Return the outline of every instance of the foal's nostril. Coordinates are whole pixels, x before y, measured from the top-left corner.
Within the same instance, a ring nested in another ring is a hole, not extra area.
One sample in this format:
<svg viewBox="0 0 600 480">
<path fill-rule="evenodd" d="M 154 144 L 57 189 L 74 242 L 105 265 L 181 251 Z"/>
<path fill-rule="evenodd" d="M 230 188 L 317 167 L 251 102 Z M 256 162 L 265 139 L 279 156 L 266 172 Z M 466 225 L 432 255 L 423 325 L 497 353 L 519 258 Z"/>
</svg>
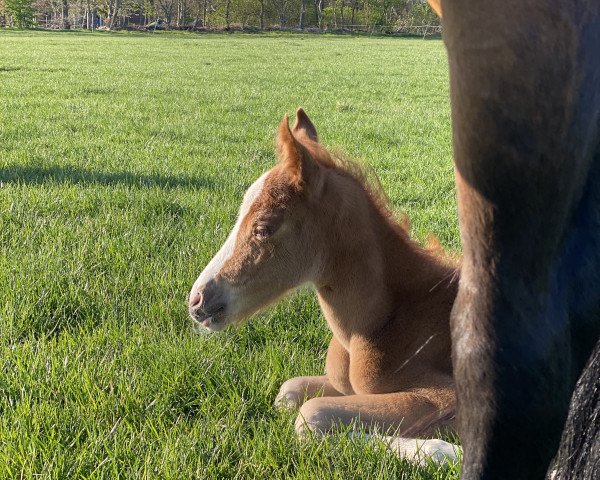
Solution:
<svg viewBox="0 0 600 480">
<path fill-rule="evenodd" d="M 189 307 L 190 309 L 194 309 L 199 306 L 202 302 L 203 297 L 201 292 L 198 291 L 191 295 L 189 299 Z"/>
</svg>

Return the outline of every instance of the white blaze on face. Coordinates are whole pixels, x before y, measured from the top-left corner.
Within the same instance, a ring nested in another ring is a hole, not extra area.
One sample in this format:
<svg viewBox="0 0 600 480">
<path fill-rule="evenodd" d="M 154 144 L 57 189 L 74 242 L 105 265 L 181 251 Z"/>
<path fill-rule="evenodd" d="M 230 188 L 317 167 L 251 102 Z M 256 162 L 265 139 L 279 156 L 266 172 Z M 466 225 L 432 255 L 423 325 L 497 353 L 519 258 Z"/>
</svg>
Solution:
<svg viewBox="0 0 600 480">
<path fill-rule="evenodd" d="M 236 240 L 240 226 L 251 208 L 251 207 L 262 191 L 266 177 L 269 172 L 266 172 L 251 185 L 246 192 L 240 209 L 236 223 L 222 247 L 204 269 L 194 284 L 191 291 L 192 295 L 201 287 L 203 286 L 216 276 L 221 270 L 223 266 L 232 255 L 234 251 Z"/>
</svg>

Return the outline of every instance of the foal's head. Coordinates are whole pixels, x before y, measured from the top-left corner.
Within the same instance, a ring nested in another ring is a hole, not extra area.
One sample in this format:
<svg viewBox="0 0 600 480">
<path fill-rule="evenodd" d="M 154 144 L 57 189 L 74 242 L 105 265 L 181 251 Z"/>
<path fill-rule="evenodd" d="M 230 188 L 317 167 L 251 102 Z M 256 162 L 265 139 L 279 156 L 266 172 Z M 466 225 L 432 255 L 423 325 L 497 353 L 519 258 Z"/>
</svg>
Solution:
<svg viewBox="0 0 600 480">
<path fill-rule="evenodd" d="M 197 279 L 189 295 L 189 311 L 193 319 L 212 331 L 222 330 L 226 325 L 241 321 L 273 301 L 289 290 L 313 279 L 319 266 L 319 255 L 322 231 L 319 199 L 325 180 L 325 172 L 331 159 L 318 144 L 315 127 L 302 109 L 298 109 L 294 126 L 290 129 L 286 114 L 278 130 L 277 147 L 279 160 L 276 166 L 256 180 L 245 193 L 236 223 L 224 244 Z"/>
</svg>

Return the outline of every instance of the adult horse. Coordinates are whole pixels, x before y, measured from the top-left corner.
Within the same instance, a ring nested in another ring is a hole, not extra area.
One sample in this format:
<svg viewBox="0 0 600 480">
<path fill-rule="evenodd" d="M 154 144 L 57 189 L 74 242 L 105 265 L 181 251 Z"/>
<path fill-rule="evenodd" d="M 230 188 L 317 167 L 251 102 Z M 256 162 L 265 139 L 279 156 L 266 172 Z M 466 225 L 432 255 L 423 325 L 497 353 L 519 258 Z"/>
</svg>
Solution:
<svg viewBox="0 0 600 480">
<path fill-rule="evenodd" d="M 463 479 L 542 479 L 558 448 L 573 389 L 600 335 L 600 4 L 595 0 L 479 0 L 428 0 L 443 18 L 444 38 L 449 57 L 455 173 L 464 261 L 458 296 L 452 314 L 453 364 L 458 396 L 458 427 L 464 450 Z M 578 459 L 586 472 L 598 471 L 599 453 L 589 450 L 600 434 L 597 391 L 600 356 L 597 348 L 574 400 L 568 428 L 585 430 L 587 441 L 573 441 L 573 431 L 565 433 L 567 458 Z M 578 410 L 583 403 L 596 416 L 593 425 L 587 425 Z M 568 472 L 576 478 L 582 473 Z"/>
</svg>

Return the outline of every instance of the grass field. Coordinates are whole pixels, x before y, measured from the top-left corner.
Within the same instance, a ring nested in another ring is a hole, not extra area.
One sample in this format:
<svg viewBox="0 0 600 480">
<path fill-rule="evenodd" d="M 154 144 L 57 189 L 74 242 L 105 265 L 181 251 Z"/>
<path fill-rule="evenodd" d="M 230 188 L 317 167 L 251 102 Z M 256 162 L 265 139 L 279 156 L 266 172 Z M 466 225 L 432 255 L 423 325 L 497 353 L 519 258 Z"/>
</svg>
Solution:
<svg viewBox="0 0 600 480">
<path fill-rule="evenodd" d="M 247 185 L 274 163 L 273 138 L 282 115 L 301 104 L 313 119 L 324 143 L 374 168 L 397 211 L 410 214 L 414 233 L 422 242 L 431 231 L 452 251 L 459 248 L 453 185 L 445 50 L 440 40 L 287 35 L 86 34 L 0 31 L 0 478 L 97 479 L 271 478 L 326 479 L 392 478 L 457 479 L 459 466 L 418 468 L 373 445 L 343 435 L 301 443 L 294 437 L 293 413 L 277 412 L 271 405 L 281 383 L 291 376 L 321 373 L 329 334 L 312 293 L 306 290 L 238 328 L 212 335 L 193 334 L 185 299 L 199 272 L 226 238 Z"/>
</svg>

